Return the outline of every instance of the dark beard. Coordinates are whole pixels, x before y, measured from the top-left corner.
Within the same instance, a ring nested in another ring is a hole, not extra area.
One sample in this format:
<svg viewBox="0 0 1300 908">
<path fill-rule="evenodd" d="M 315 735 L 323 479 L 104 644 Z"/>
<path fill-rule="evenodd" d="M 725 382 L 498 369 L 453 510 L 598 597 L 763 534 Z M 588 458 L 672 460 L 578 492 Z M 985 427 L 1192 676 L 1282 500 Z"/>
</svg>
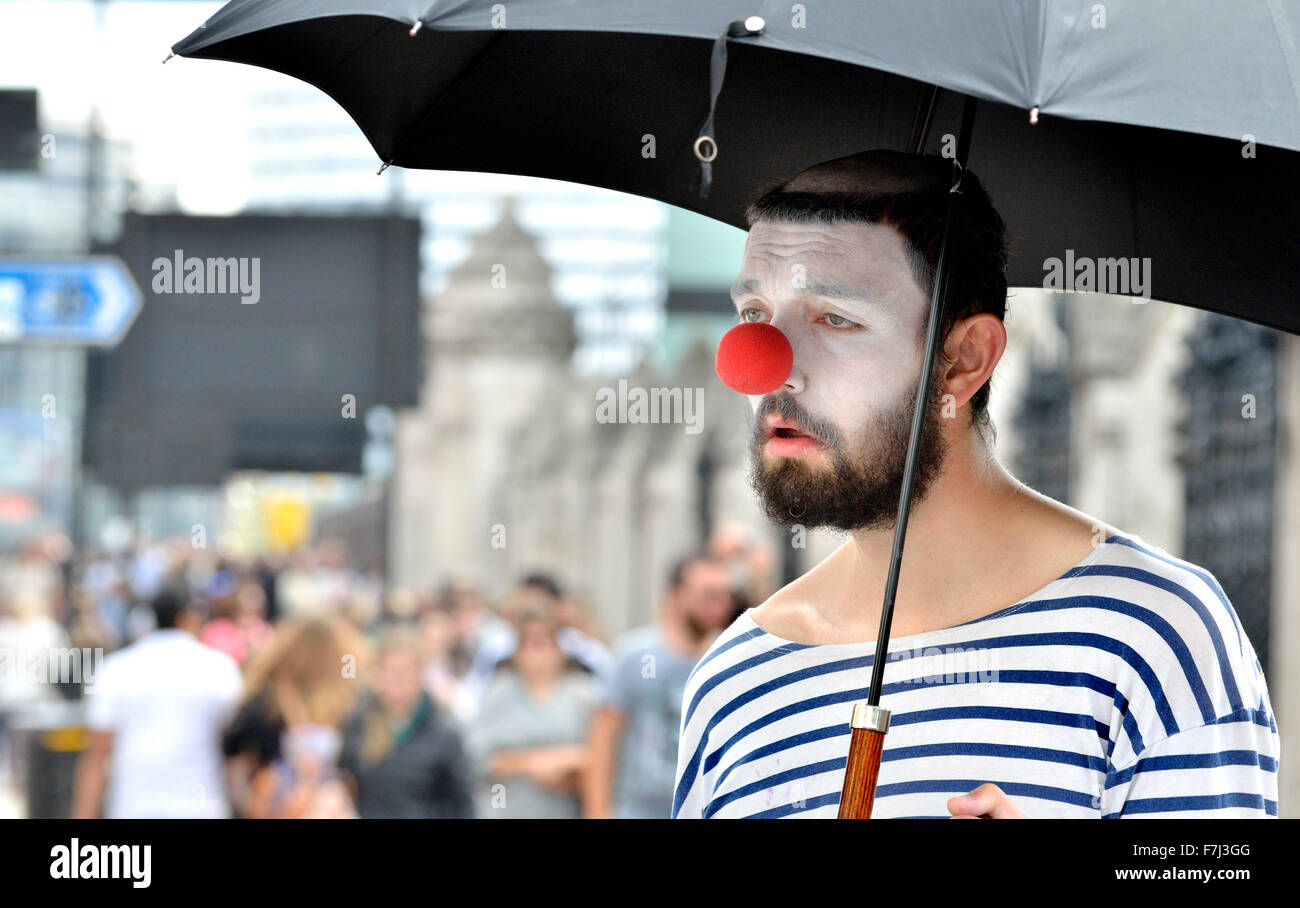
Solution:
<svg viewBox="0 0 1300 908">
<path fill-rule="evenodd" d="M 683 617 L 682 625 L 689 639 L 694 643 L 698 644 L 705 636 L 709 632 L 709 628 L 700 622 L 693 616 L 686 613 Z"/>
<path fill-rule="evenodd" d="M 765 397 L 757 412 L 751 444 L 750 486 L 758 493 L 768 518 L 782 526 L 829 527 L 844 531 L 893 528 L 898 508 L 919 378 L 901 400 L 872 424 L 864 427 L 847 452 L 834 426 L 807 415 L 789 395 Z M 924 499 L 941 469 L 947 448 L 940 430 L 944 372 L 936 364 L 917 454 L 911 502 L 913 507 Z M 829 468 L 811 468 L 799 458 L 777 458 L 773 466 L 764 465 L 764 418 L 770 413 L 795 423 L 823 444 L 833 460 Z"/>
</svg>

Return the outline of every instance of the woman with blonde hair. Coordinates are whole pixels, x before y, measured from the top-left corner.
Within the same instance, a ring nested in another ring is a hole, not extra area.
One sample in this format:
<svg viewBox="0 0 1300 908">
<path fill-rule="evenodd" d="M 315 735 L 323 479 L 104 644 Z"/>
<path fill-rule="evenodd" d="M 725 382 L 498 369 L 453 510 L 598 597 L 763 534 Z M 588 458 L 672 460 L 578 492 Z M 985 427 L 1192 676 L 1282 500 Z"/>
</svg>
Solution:
<svg viewBox="0 0 1300 908">
<path fill-rule="evenodd" d="M 366 675 L 370 692 L 345 726 L 343 751 L 340 765 L 353 785 L 359 814 L 365 818 L 473 818 L 471 778 L 460 735 L 452 715 L 422 688 L 424 653 L 421 638 L 413 629 L 398 625 L 384 629 L 375 657 L 373 676 Z"/>
<path fill-rule="evenodd" d="M 242 816 L 250 818 L 312 818 L 356 816 L 349 796 L 337 773 L 337 763 L 342 743 L 340 727 L 354 705 L 364 642 L 345 620 L 319 616 L 309 616 L 282 621 L 269 644 L 252 658 L 247 670 L 244 701 L 224 739 L 232 797 Z"/>
</svg>

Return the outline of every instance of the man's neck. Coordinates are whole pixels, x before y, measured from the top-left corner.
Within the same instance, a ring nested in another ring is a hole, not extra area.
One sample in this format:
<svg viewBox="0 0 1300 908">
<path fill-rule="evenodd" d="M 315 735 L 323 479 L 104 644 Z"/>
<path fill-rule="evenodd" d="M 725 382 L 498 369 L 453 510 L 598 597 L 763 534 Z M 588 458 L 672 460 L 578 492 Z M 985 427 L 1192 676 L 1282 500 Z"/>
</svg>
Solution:
<svg viewBox="0 0 1300 908">
<path fill-rule="evenodd" d="M 907 526 L 895 603 L 895 637 L 960 622 L 1003 570 L 1017 560 L 1015 540 L 1024 538 L 1025 517 L 1039 504 L 1026 487 L 1007 472 L 982 442 L 972 438 L 949 449 L 945 464 L 923 501 L 913 503 Z M 892 523 L 883 529 L 853 531 L 848 566 L 848 589 L 864 592 L 874 599 L 864 602 L 857 596 L 836 606 L 878 619 L 896 531 Z"/>
</svg>

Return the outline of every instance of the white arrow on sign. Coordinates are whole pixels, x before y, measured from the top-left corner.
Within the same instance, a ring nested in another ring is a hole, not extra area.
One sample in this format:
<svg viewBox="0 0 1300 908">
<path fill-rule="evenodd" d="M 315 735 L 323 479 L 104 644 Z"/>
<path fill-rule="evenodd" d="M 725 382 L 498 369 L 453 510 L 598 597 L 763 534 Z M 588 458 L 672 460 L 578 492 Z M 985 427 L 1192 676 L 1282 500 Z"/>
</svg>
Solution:
<svg viewBox="0 0 1300 908">
<path fill-rule="evenodd" d="M 46 342 L 113 347 L 124 337 L 141 308 L 143 295 L 121 260 L 113 255 L 62 259 L 0 258 L 0 342 Z"/>
</svg>

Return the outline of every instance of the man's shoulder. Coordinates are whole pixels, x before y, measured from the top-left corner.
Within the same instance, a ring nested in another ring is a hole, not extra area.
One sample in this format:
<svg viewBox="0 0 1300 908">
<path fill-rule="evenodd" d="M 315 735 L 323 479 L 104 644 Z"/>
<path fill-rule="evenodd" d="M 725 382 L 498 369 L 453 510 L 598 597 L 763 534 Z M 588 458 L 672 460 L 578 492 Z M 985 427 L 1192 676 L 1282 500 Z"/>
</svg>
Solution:
<svg viewBox="0 0 1300 908">
<path fill-rule="evenodd" d="M 663 640 L 663 633 L 658 623 L 648 623 L 630 629 L 619 635 L 613 643 L 613 649 L 619 652 L 623 652 L 633 649 L 641 649 Z"/>
<path fill-rule="evenodd" d="M 122 667 L 116 670 L 130 687 L 152 688 L 160 674 L 174 673 L 182 667 L 187 680 L 186 689 L 206 695 L 216 695 L 227 701 L 236 700 L 243 687 L 243 675 L 238 663 L 229 655 L 202 642 L 189 633 L 178 633 L 163 640 L 150 640 L 146 637 L 116 654 L 123 657 Z"/>
<path fill-rule="evenodd" d="M 1210 569 L 1132 534 L 1120 533 L 1109 537 L 1105 562 L 1117 585 L 1109 591 L 1137 622 L 1128 624 L 1128 630 L 1108 632 L 1129 647 L 1124 653 L 1126 663 L 1134 669 L 1132 683 L 1126 684 L 1130 712 L 1137 714 L 1136 726 L 1147 744 L 1197 726 L 1239 723 L 1262 726 L 1276 736 L 1276 724 L 1262 665 L 1228 595 Z"/>
<path fill-rule="evenodd" d="M 666 647 L 662 632 L 657 625 L 651 624 L 629 629 L 615 638 L 610 648 L 613 673 L 623 675 L 633 672 L 639 672 L 642 661 L 647 654 L 658 654 L 664 651 Z"/>
<path fill-rule="evenodd" d="M 159 650 L 146 635 L 105 656 L 100 669 L 101 673 L 114 676 L 132 672 L 138 666 L 145 666 L 156 660 Z"/>
<path fill-rule="evenodd" d="M 1102 566 L 1092 571 L 1081 571 L 1080 576 L 1093 576 L 1098 584 L 1109 583 L 1114 595 L 1156 612 L 1164 619 L 1177 618 L 1196 627 L 1204 627 L 1210 618 L 1236 628 L 1240 626 L 1235 611 L 1221 584 L 1211 570 L 1197 563 L 1174 555 L 1159 545 L 1146 541 L 1136 534 L 1117 532 L 1108 537 L 1094 564 Z"/>
<path fill-rule="evenodd" d="M 227 653 L 206 644 L 191 635 L 187 634 L 172 644 L 174 653 L 180 658 L 191 659 L 198 664 L 215 673 L 228 674 L 232 671 L 239 673 L 238 663 Z"/>
<path fill-rule="evenodd" d="M 1230 599 L 1213 572 L 1197 562 L 1182 558 L 1133 534 L 1117 534 L 1109 537 L 1101 582 L 1110 579 L 1116 584 L 1106 591 L 1131 608 L 1146 632 L 1126 638 L 1137 658 L 1148 664 L 1165 692 L 1184 689 L 1198 700 L 1207 717 L 1231 712 L 1243 706 L 1254 707 L 1268 698 L 1259 659 Z M 1182 679 L 1176 687 L 1173 678 Z"/>
</svg>

